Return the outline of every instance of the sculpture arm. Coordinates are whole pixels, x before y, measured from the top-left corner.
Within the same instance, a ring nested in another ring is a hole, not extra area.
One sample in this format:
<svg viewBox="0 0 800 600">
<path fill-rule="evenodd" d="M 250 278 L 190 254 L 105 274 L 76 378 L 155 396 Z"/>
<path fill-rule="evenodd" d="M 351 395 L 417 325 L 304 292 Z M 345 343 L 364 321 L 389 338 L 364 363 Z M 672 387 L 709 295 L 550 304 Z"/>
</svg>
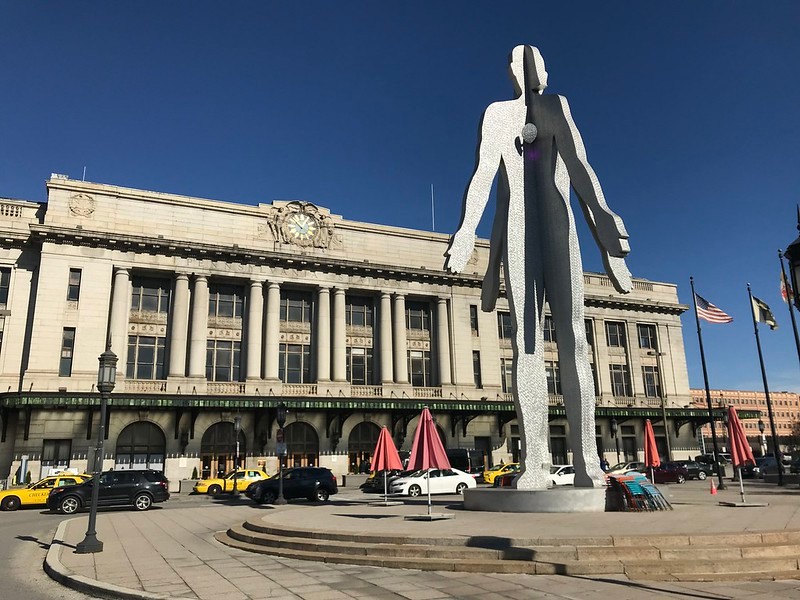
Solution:
<svg viewBox="0 0 800 600">
<path fill-rule="evenodd" d="M 491 104 L 484 113 L 480 129 L 475 170 L 465 193 L 463 205 L 461 223 L 458 230 L 453 236 L 445 253 L 446 259 L 446 268 L 453 272 L 461 272 L 465 268 L 474 248 L 476 230 L 489 198 L 491 187 L 499 165 L 501 153 L 497 142 L 493 137 L 497 115 Z"/>
<path fill-rule="evenodd" d="M 620 217 L 610 210 L 605 200 L 599 181 L 588 161 L 581 136 L 573 120 L 566 98 L 558 96 L 562 118 L 557 131 L 556 140 L 559 152 L 567 168 L 572 184 L 593 234 L 602 251 L 615 258 L 623 258 L 629 253 L 628 234 Z"/>
</svg>

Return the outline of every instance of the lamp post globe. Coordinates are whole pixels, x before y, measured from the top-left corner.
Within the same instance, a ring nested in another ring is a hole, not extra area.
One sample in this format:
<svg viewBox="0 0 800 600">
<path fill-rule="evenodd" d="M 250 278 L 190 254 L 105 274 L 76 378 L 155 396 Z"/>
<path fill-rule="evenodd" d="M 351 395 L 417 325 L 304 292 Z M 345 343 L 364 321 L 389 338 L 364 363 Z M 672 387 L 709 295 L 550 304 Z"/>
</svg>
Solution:
<svg viewBox="0 0 800 600">
<path fill-rule="evenodd" d="M 86 533 L 84 539 L 76 545 L 76 553 L 81 554 L 103 552 L 103 542 L 97 539 L 96 530 L 96 522 L 99 493 L 99 482 L 102 472 L 102 466 L 104 455 L 105 424 L 107 412 L 108 397 L 115 387 L 117 356 L 110 350 L 110 342 L 106 349 L 98 358 L 99 363 L 97 387 L 101 397 L 101 407 L 94 461 L 92 493 L 89 519 Z"/>
<path fill-rule="evenodd" d="M 617 459 L 617 464 L 621 463 L 620 462 L 620 450 L 618 434 L 618 423 L 616 418 L 612 418 L 610 423 L 611 435 L 615 442 L 616 455 Z"/>
<path fill-rule="evenodd" d="M 280 444 L 284 444 L 283 447 L 278 448 L 278 464 L 279 468 L 278 475 L 278 496 L 273 504 L 280 505 L 285 505 L 287 502 L 283 494 L 283 460 L 285 445 L 284 438 L 284 426 L 286 421 L 287 407 L 282 401 L 276 408 L 276 420 L 279 428 L 280 436 Z"/>
<path fill-rule="evenodd" d="M 795 241 L 790 244 L 783 253 L 783 255 L 789 263 L 790 271 L 790 277 L 792 289 L 795 293 L 794 300 L 795 307 L 800 311 L 800 299 L 797 294 L 798 284 L 800 280 L 800 236 Z M 800 206 L 798 209 L 798 221 L 797 228 L 800 233 Z"/>
</svg>

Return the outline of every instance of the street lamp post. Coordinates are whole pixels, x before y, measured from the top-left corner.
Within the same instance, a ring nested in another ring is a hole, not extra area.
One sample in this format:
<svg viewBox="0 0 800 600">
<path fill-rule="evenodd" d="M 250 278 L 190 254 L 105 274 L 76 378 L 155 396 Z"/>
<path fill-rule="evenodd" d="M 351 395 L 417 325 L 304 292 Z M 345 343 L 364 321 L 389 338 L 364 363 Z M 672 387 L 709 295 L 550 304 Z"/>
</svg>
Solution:
<svg viewBox="0 0 800 600">
<path fill-rule="evenodd" d="M 101 397 L 101 407 L 99 423 L 97 444 L 95 450 L 92 494 L 88 526 L 84 539 L 76 545 L 76 553 L 81 554 L 103 552 L 103 543 L 96 537 L 96 522 L 99 493 L 99 482 L 102 472 L 102 465 L 104 453 L 105 424 L 108 399 L 115 386 L 116 365 L 118 360 L 116 355 L 110 350 L 110 342 L 99 358 L 98 382 L 97 387 Z"/>
<path fill-rule="evenodd" d="M 621 463 L 620 462 L 620 450 L 618 434 L 618 423 L 616 419 L 612 417 L 610 424 L 612 438 L 614 438 L 615 442 L 617 460 L 617 464 Z"/>
<path fill-rule="evenodd" d="M 279 429 L 279 439 L 278 443 L 284 446 L 278 448 L 279 471 L 278 476 L 279 480 L 278 485 L 278 496 L 274 503 L 277 505 L 285 505 L 287 502 L 283 494 L 283 457 L 285 453 L 284 426 L 286 419 L 286 414 L 287 410 L 285 405 L 282 401 L 277 408 L 277 415 L 276 417 Z"/>
<path fill-rule="evenodd" d="M 762 419 L 758 419 L 758 427 L 760 434 L 760 441 L 762 456 L 766 456 L 768 451 L 767 447 L 767 443 L 765 433 L 765 424 Z"/>
<path fill-rule="evenodd" d="M 232 493 L 234 497 L 238 497 L 239 493 L 237 484 L 238 482 L 238 475 L 240 456 L 240 445 L 239 438 L 241 427 L 241 417 L 238 413 L 234 419 L 234 428 L 235 450 L 234 470 L 233 477 L 233 489 Z"/>
</svg>

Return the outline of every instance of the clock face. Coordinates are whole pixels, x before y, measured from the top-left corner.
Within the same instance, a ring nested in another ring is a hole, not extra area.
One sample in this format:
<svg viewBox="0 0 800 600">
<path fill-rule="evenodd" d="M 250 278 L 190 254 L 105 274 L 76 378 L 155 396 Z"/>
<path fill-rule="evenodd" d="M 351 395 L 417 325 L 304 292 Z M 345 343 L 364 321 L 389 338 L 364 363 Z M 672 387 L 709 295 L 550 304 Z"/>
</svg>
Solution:
<svg viewBox="0 0 800 600">
<path fill-rule="evenodd" d="M 293 239 L 300 242 L 309 241 L 313 239 L 318 230 L 316 221 L 310 216 L 304 213 L 295 213 L 288 218 L 288 230 Z"/>
</svg>

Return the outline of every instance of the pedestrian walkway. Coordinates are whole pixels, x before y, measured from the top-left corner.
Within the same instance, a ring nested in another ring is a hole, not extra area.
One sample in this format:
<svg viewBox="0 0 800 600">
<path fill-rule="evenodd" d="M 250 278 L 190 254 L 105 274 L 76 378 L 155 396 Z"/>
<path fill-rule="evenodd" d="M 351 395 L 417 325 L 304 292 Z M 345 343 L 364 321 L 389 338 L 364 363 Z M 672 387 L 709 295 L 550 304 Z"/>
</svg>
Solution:
<svg viewBox="0 0 800 600">
<path fill-rule="evenodd" d="M 368 506 L 366 498 L 351 492 L 341 494 L 325 505 L 294 503 L 282 507 L 256 506 L 244 500 L 237 502 L 207 500 L 195 508 L 155 509 L 142 514 L 128 511 L 102 512 L 97 519 L 98 538 L 104 542 L 104 552 L 92 555 L 75 555 L 73 546 L 84 537 L 87 515 L 61 523 L 47 557 L 46 568 L 55 579 L 88 592 L 124 598 L 253 600 L 264 598 L 319 600 L 358 599 L 420 599 L 454 598 L 479 600 L 538 598 L 624 599 L 645 598 L 769 598 L 773 600 L 800 598 L 800 581 L 684 583 L 632 582 L 621 576 L 584 577 L 551 575 L 523 575 L 421 571 L 310 562 L 255 554 L 222 545 L 214 540 L 214 534 L 249 519 L 265 518 L 297 527 L 433 536 L 484 535 L 519 537 L 569 536 L 636 535 L 800 530 L 800 490 L 748 484 L 748 500 L 770 503 L 767 508 L 725 508 L 717 505 L 718 500 L 736 500 L 739 492 L 734 486 L 711 497 L 706 485 L 691 481 L 683 486 L 660 486 L 676 510 L 656 513 L 542 514 L 531 515 L 465 512 L 453 500 L 435 500 L 434 511 L 454 511 L 455 519 L 435 522 L 404 521 L 401 515 L 425 512 L 425 502 L 417 499 L 400 508 Z"/>
</svg>

